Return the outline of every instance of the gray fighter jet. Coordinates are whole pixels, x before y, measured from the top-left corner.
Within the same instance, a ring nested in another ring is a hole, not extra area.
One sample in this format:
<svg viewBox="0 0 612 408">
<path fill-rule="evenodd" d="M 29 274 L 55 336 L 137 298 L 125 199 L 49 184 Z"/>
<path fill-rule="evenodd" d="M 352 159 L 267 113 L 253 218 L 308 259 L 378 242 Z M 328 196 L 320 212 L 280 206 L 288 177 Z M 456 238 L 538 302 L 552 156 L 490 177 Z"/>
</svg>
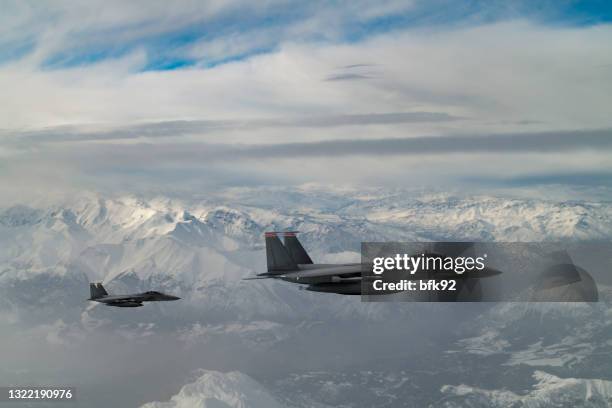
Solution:
<svg viewBox="0 0 612 408">
<path fill-rule="evenodd" d="M 362 263 L 334 264 L 314 264 L 312 260 L 297 238 L 295 230 L 288 232 L 265 232 L 267 264 L 268 271 L 248 279 L 264 279 L 273 278 L 306 285 L 305 289 L 310 291 L 335 293 L 347 295 L 361 295 Z M 279 235 L 284 236 L 284 243 L 280 240 Z"/>
<path fill-rule="evenodd" d="M 297 238 L 295 230 L 287 232 L 265 232 L 267 264 L 268 271 L 246 280 L 257 279 L 277 279 L 305 285 L 304 289 L 309 291 L 333 293 L 345 295 L 362 295 L 362 288 L 363 270 L 372 266 L 359 263 L 333 264 L 315 264 Z M 497 275 L 502 272 L 492 269 L 487 269 L 480 272 L 479 278 Z M 418 274 L 411 278 L 417 279 L 423 276 Z M 448 275 L 440 275 L 439 277 L 448 279 Z M 283 236 L 284 243 L 280 240 L 279 235 Z"/>
<path fill-rule="evenodd" d="M 90 297 L 88 300 L 102 303 L 108 306 L 123 307 L 141 307 L 145 301 L 170 301 L 179 300 L 179 297 L 174 296 L 155 291 L 149 291 L 142 293 L 123 295 L 109 295 L 102 285 L 101 283 L 90 283 Z"/>
</svg>

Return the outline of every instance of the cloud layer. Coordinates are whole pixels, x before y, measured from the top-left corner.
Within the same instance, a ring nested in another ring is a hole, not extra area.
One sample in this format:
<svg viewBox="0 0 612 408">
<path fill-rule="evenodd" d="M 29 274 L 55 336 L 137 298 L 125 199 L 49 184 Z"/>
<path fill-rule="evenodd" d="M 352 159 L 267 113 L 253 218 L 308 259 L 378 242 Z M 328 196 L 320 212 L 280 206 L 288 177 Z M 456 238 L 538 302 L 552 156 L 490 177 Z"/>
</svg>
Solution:
<svg viewBox="0 0 612 408">
<path fill-rule="evenodd" d="M 474 8 L 432 6 L 421 2 L 351 2 L 342 7 L 314 3 L 306 5 L 276 1 L 253 4 L 233 2 L 185 3 L 170 10 L 162 2 L 118 4 L 116 8 L 65 2 L 32 7 L 16 1 L 4 17 L 0 67 L 1 104 L 0 176 L 5 194 L 18 194 L 37 190 L 168 188 L 179 185 L 218 188 L 226 185 L 322 182 L 362 184 L 407 184 L 406 171 L 422 185 L 489 184 L 493 179 L 504 185 L 580 181 L 569 174 L 609 174 L 612 170 L 609 158 L 612 96 L 612 29 L 603 16 L 593 24 L 579 24 L 565 11 L 548 4 L 535 13 L 526 3 L 517 2 L 512 9 L 491 3 Z"/>
</svg>

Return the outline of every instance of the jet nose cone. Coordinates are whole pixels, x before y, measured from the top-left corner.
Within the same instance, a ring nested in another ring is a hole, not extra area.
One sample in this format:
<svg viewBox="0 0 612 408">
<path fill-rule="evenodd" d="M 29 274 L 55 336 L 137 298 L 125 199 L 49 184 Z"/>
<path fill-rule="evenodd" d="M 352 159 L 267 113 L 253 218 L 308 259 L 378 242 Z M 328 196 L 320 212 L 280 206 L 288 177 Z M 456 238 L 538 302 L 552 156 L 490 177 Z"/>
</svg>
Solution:
<svg viewBox="0 0 612 408">
<path fill-rule="evenodd" d="M 169 295 L 167 296 L 168 300 L 172 301 L 176 300 L 180 300 L 182 298 L 175 296 Z"/>
</svg>

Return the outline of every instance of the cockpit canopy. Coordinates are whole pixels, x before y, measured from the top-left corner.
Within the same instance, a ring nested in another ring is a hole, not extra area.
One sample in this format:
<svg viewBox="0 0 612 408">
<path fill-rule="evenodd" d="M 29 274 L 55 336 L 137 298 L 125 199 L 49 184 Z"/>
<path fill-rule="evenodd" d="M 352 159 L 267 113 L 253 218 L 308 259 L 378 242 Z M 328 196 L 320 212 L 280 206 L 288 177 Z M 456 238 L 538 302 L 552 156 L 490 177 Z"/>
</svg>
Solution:
<svg viewBox="0 0 612 408">
<path fill-rule="evenodd" d="M 145 294 L 152 295 L 161 295 L 161 293 L 156 291 L 148 291 L 146 292 L 145 293 Z"/>
</svg>

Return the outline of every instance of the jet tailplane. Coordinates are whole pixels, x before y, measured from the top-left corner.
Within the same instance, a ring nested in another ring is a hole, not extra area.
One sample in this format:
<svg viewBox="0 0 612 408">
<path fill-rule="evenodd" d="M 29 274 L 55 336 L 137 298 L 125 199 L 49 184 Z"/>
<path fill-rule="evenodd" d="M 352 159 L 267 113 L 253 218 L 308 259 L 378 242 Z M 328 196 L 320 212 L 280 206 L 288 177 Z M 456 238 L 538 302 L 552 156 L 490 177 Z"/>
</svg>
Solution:
<svg viewBox="0 0 612 408">
<path fill-rule="evenodd" d="M 288 271 L 293 271 L 298 270 L 297 264 L 296 264 L 287 248 L 283 245 L 276 232 L 266 232 L 265 236 L 267 264 L 268 273 L 271 275 L 284 273 Z"/>
<path fill-rule="evenodd" d="M 95 299 L 99 299 L 108 296 L 108 293 L 102 285 L 101 283 L 90 283 L 90 299 L 94 300 Z"/>
</svg>

